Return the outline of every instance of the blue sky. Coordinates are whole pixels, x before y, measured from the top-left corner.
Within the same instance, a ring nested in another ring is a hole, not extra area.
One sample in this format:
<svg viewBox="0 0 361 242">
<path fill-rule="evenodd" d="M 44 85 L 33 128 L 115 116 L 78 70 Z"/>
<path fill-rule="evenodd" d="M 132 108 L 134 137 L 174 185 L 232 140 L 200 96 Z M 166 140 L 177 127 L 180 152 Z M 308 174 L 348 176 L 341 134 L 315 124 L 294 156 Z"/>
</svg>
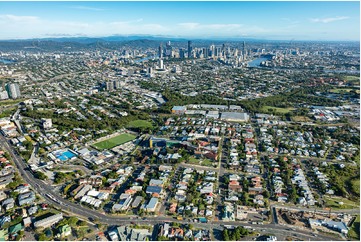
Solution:
<svg viewBox="0 0 361 242">
<path fill-rule="evenodd" d="M 142 34 L 174 36 L 193 38 L 208 37 L 239 37 L 286 40 L 360 40 L 360 5 L 359 1 L 347 2 L 273 2 L 268 2 L 0 2 L 0 39 L 14 39 L 70 36 L 83 36 L 96 37 L 100 36 Z"/>
</svg>

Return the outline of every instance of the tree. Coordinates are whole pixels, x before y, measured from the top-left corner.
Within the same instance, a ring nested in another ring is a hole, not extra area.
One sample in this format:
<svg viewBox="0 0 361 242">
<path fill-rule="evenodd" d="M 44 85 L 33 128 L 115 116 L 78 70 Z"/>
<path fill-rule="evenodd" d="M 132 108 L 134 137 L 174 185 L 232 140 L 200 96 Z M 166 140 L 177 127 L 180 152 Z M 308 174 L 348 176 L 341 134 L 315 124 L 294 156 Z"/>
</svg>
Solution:
<svg viewBox="0 0 361 242">
<path fill-rule="evenodd" d="M 68 220 L 68 222 L 71 227 L 75 227 L 75 226 L 77 223 L 79 219 L 75 217 L 70 217 Z"/>
<path fill-rule="evenodd" d="M 38 235 L 38 240 L 41 241 L 47 241 L 48 240 L 46 236 L 44 235 L 46 234 L 41 233 L 43 234 Z"/>
<path fill-rule="evenodd" d="M 228 229 L 224 229 L 222 232 L 223 240 L 225 241 L 229 241 L 230 240 L 229 236 Z"/>
<path fill-rule="evenodd" d="M 48 177 L 43 173 L 39 171 L 37 171 L 37 173 L 36 171 L 34 175 L 35 177 L 36 178 L 42 180 L 46 180 Z"/>
</svg>

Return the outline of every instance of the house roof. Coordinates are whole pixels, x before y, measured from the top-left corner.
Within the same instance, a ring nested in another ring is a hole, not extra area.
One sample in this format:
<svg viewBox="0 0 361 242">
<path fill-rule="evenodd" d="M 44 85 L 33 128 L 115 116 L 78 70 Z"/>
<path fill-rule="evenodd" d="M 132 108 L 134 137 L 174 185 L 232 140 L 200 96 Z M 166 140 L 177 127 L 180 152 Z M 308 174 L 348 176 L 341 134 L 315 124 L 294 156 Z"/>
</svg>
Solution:
<svg viewBox="0 0 361 242">
<path fill-rule="evenodd" d="M 146 190 L 146 193 L 157 193 L 159 194 L 162 190 L 162 188 L 157 186 L 148 186 Z"/>
<path fill-rule="evenodd" d="M 23 229 L 23 225 L 20 223 L 17 224 L 10 227 L 9 228 L 9 233 L 12 234 L 16 233 L 21 230 Z"/>
</svg>

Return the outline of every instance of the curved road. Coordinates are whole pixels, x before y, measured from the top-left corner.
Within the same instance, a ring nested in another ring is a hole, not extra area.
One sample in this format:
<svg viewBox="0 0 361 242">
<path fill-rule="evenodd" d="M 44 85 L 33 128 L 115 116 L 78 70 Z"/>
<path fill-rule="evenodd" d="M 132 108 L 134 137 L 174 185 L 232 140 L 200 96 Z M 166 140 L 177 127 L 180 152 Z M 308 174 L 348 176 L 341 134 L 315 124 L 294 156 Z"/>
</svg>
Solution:
<svg viewBox="0 0 361 242">
<path fill-rule="evenodd" d="M 173 218 L 162 216 L 153 216 L 144 217 L 143 219 L 136 216 L 123 216 L 125 217 L 117 216 L 107 215 L 98 211 L 73 203 L 61 197 L 54 189 L 54 188 L 35 178 L 28 168 L 22 158 L 15 154 L 13 149 L 9 144 L 6 138 L 0 135 L 0 141 L 8 151 L 16 165 L 23 179 L 32 186 L 34 190 L 40 194 L 50 204 L 52 204 L 56 207 L 65 211 L 83 218 L 95 220 L 110 225 L 116 225 L 128 223 L 131 221 L 140 224 L 146 223 L 147 224 L 155 224 L 167 221 L 172 222 L 174 221 L 186 224 L 194 224 L 200 227 L 209 228 L 210 224 L 213 228 L 222 229 L 222 225 L 249 226 L 253 228 L 277 234 L 280 233 L 285 234 L 289 233 L 289 228 L 278 224 L 251 225 L 246 222 L 235 222 L 213 221 L 207 224 L 203 224 L 195 222 L 185 221 L 179 221 Z M 323 240 L 327 241 L 332 240 L 340 240 L 340 238 L 335 238 L 335 237 L 319 235 L 315 237 L 312 235 L 310 230 L 306 231 L 301 229 L 297 229 L 291 232 L 309 240 Z M 47 197 L 46 194 L 52 195 L 58 201 L 55 201 Z"/>
</svg>

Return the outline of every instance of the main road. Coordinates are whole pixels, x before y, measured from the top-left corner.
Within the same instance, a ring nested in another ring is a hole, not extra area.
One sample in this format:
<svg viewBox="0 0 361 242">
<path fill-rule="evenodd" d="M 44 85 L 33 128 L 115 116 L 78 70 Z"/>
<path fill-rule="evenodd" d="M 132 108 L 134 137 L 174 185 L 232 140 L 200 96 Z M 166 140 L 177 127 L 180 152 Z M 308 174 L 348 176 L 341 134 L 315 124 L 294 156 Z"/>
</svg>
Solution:
<svg viewBox="0 0 361 242">
<path fill-rule="evenodd" d="M 170 222 L 180 222 L 174 218 L 162 216 L 151 216 L 140 218 L 136 216 L 117 216 L 103 213 L 96 210 L 73 203 L 60 196 L 54 189 L 54 187 L 48 185 L 44 182 L 35 178 L 26 164 L 23 159 L 16 154 L 6 138 L 2 135 L 0 135 L 0 140 L 4 147 L 8 151 L 12 158 L 23 179 L 32 186 L 34 190 L 42 196 L 47 202 L 55 207 L 71 214 L 88 220 L 99 221 L 99 223 L 104 223 L 110 225 L 128 224 L 131 222 L 135 222 L 138 224 L 155 224 L 167 221 Z M 214 229 L 222 229 L 222 225 L 247 226 L 252 226 L 252 228 L 259 230 L 265 230 L 276 235 L 280 233 L 284 234 L 289 233 L 289 228 L 278 224 L 251 225 L 246 222 L 241 222 L 235 221 L 231 222 L 217 221 L 212 221 L 211 227 Z M 329 236 L 319 235 L 315 237 L 312 235 L 310 230 L 295 229 L 292 233 L 309 240 L 339 240 L 341 239 Z M 210 224 L 204 224 L 187 220 L 181 222 L 185 224 L 192 224 L 197 225 L 197 227 L 209 228 Z M 54 199 L 50 199 L 47 195 L 51 195 Z"/>
</svg>

